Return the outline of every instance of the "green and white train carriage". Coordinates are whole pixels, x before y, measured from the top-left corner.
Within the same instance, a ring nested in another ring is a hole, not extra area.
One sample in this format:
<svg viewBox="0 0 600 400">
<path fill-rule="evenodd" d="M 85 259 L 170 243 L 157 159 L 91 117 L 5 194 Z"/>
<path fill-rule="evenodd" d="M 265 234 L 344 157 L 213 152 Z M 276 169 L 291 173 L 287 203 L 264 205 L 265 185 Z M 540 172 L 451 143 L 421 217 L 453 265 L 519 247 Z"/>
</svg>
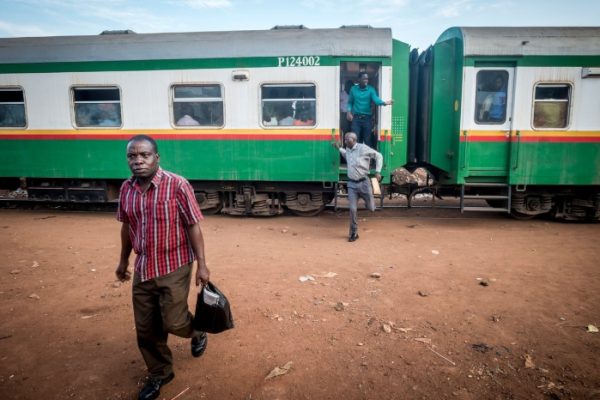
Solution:
<svg viewBox="0 0 600 400">
<path fill-rule="evenodd" d="M 451 28 L 442 34 L 433 48 L 421 56 L 421 63 L 431 71 L 424 74 L 427 90 L 424 97 L 429 118 L 420 127 L 419 148 L 425 149 L 422 158 L 437 170 L 442 185 L 461 188 L 462 199 L 485 199 L 497 209 L 508 211 L 519 217 L 529 217 L 550 212 L 557 216 L 569 219 L 600 218 L 600 70 L 600 28 Z M 474 209 L 463 204 L 463 210 Z"/>
<path fill-rule="evenodd" d="M 146 34 L 123 33 L 92 36 L 0 39 L 0 180 L 5 188 L 16 188 L 19 178 L 25 178 L 30 199 L 81 201 L 104 201 L 114 199 L 120 181 L 129 175 L 124 156 L 124 141 L 135 134 L 148 134 L 157 139 L 163 167 L 187 177 L 194 185 L 201 207 L 207 212 L 220 210 L 232 214 L 270 215 L 281 212 L 284 206 L 302 215 L 319 212 L 331 199 L 344 170 L 333 142 L 339 139 L 339 93 L 345 79 L 356 78 L 359 71 L 369 71 L 381 96 L 396 99 L 395 107 L 378 111 L 379 148 L 385 158 L 384 177 L 389 183 L 391 169 L 405 163 L 408 98 L 408 46 L 392 39 L 390 29 L 351 27 L 336 29 L 275 29 L 264 31 Z"/>
</svg>

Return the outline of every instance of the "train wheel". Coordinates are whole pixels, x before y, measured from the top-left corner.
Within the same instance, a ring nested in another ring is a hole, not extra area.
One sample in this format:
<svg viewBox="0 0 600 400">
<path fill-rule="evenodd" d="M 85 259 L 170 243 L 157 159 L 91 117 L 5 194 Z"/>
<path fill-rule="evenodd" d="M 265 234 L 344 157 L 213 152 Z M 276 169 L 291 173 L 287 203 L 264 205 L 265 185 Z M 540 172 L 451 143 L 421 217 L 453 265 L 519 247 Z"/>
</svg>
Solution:
<svg viewBox="0 0 600 400">
<path fill-rule="evenodd" d="M 212 215 L 217 213 L 221 211 L 223 204 L 221 200 L 221 195 L 216 191 L 198 191 L 200 192 L 195 192 L 195 196 L 203 214 L 208 215 Z"/>
<path fill-rule="evenodd" d="M 221 210 L 222 208 L 222 204 L 217 205 L 219 206 L 202 209 L 201 210 L 202 214 L 205 215 L 211 215 L 218 214 Z"/>
<path fill-rule="evenodd" d="M 538 215 L 541 215 L 539 214 L 532 214 L 534 215 L 522 213 L 513 209 L 512 209 L 510 213 L 512 217 L 518 220 L 529 220 L 534 218 Z"/>
<path fill-rule="evenodd" d="M 291 212 L 298 216 L 305 217 L 310 217 L 315 216 L 319 214 L 324 210 L 325 206 L 324 203 L 323 205 L 318 208 L 318 209 L 306 211 L 303 211 L 295 209 L 290 209 Z"/>
</svg>

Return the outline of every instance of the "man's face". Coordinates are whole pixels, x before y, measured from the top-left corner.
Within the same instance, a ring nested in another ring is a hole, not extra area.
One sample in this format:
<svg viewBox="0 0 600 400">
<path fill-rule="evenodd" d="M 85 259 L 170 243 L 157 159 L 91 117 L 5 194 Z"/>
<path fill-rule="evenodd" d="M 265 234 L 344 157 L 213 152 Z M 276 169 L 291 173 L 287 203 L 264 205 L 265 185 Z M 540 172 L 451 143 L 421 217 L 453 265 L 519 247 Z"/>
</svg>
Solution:
<svg viewBox="0 0 600 400">
<path fill-rule="evenodd" d="M 503 82 L 501 78 L 496 78 L 495 82 L 495 86 L 497 91 L 501 90 L 503 86 Z"/>
<path fill-rule="evenodd" d="M 360 76 L 359 83 L 361 87 L 365 87 L 368 83 L 369 79 L 368 75 L 364 74 Z"/>
<path fill-rule="evenodd" d="M 348 148 L 353 148 L 356 142 L 356 138 L 352 135 L 346 135 L 344 139 L 345 146 Z"/>
<path fill-rule="evenodd" d="M 155 152 L 151 143 L 145 140 L 136 141 L 130 142 L 127 147 L 127 159 L 130 170 L 136 178 L 150 178 L 154 176 L 159 166 L 159 154 Z"/>
</svg>

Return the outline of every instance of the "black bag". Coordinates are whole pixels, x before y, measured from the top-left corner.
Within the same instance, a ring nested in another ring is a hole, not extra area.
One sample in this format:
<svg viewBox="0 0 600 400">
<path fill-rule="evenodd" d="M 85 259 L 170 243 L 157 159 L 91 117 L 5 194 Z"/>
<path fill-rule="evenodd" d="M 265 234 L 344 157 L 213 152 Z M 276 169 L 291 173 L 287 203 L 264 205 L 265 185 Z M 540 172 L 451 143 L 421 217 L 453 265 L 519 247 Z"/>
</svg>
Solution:
<svg viewBox="0 0 600 400">
<path fill-rule="evenodd" d="M 215 334 L 219 333 L 234 327 L 233 317 L 231 313 L 229 301 L 221 291 L 212 283 L 208 282 L 199 293 L 197 299 L 194 321 L 194 330 Z"/>
</svg>

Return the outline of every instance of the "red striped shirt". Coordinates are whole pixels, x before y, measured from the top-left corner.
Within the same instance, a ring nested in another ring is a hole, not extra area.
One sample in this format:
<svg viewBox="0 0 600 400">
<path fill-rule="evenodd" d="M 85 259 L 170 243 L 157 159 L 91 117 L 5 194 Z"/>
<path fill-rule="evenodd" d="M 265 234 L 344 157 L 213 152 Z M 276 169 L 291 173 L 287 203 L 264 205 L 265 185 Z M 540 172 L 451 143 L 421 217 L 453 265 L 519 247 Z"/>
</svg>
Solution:
<svg viewBox="0 0 600 400">
<path fill-rule="evenodd" d="M 121 186 L 117 219 L 122 222 L 129 224 L 129 234 L 136 257 L 135 264 L 135 271 L 140 277 L 142 282 L 168 274 L 189 263 L 193 262 L 196 258 L 185 228 L 199 222 L 203 218 L 192 188 L 188 181 L 182 177 L 159 168 L 146 192 L 142 192 L 141 188 L 135 177 L 126 180 Z"/>
</svg>

